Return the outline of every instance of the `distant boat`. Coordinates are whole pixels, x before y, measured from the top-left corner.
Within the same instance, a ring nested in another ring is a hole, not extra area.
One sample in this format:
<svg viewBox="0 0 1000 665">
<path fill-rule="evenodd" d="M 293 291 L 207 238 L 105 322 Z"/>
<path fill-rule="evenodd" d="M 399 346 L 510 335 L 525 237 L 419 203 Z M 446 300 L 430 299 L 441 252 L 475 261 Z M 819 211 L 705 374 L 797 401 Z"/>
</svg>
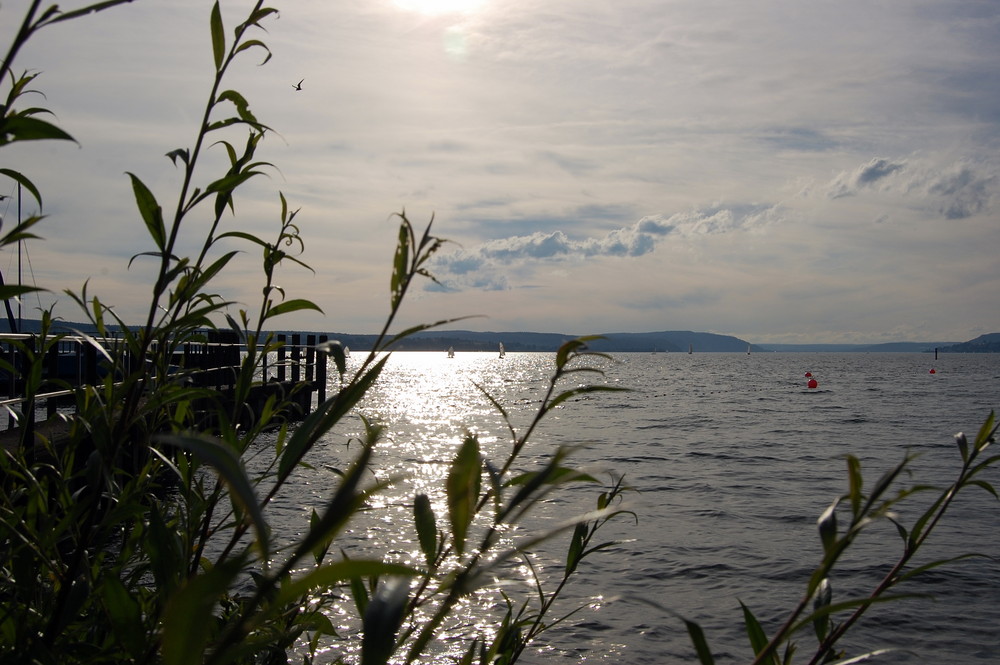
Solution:
<svg viewBox="0 0 1000 665">
<path fill-rule="evenodd" d="M 747 351 L 747 355 L 751 355 L 751 346 L 752 345 L 748 344 Z"/>
<path fill-rule="evenodd" d="M 693 344 L 689 344 L 689 349 L 688 353 L 691 354 L 693 353 Z"/>
<path fill-rule="evenodd" d="M 499 345 L 499 358 L 504 358 L 505 356 L 505 350 L 504 346 L 502 342 L 500 342 Z"/>
<path fill-rule="evenodd" d="M 449 347 L 447 351 L 447 357 L 450 358 L 454 358 L 455 356 L 455 352 L 453 347 Z"/>
</svg>

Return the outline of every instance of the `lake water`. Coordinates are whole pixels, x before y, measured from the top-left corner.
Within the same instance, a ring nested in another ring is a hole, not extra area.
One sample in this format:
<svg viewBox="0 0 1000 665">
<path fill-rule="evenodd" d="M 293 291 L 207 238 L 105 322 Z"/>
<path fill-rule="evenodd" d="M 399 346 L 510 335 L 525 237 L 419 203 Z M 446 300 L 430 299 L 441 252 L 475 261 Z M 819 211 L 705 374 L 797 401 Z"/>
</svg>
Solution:
<svg viewBox="0 0 1000 665">
<path fill-rule="evenodd" d="M 815 519 L 847 486 L 845 454 L 860 458 L 868 487 L 909 452 L 919 452 L 910 482 L 945 484 L 961 463 L 952 435 L 963 430 L 972 437 L 990 411 L 1000 407 L 1000 355 L 929 354 L 614 354 L 589 381 L 631 388 L 629 393 L 600 393 L 570 402 L 550 416 L 531 443 L 528 462 L 542 461 L 557 445 L 584 445 L 572 459 L 601 477 L 622 473 L 632 488 L 627 504 L 640 521 L 619 520 L 602 533 L 622 543 L 585 561 L 564 606 L 585 603 L 593 607 L 543 637 L 522 663 L 696 663 L 682 621 L 642 601 L 646 599 L 701 624 L 718 663 L 750 662 L 752 653 L 742 628 L 741 601 L 751 607 L 768 632 L 773 632 L 797 601 L 821 552 Z M 553 362 L 553 354 L 493 354 L 395 353 L 361 412 L 387 426 L 387 439 L 378 456 L 375 474 L 406 476 L 377 501 L 365 522 L 354 525 L 346 544 L 355 553 L 371 547 L 400 559 L 419 561 L 410 518 L 412 495 L 419 490 L 439 499 L 448 462 L 468 429 L 477 432 L 487 456 L 499 456 L 511 439 L 502 418 L 474 386 L 479 383 L 503 404 L 518 428 L 533 416 Z M 934 596 L 874 607 L 843 645 L 852 655 L 879 648 L 908 649 L 875 662 L 974 664 L 1000 662 L 1000 561 L 972 558 L 952 564 L 915 581 L 905 590 Z M 978 489 L 959 499 L 919 562 L 969 551 L 1000 556 L 1000 503 Z M 275 508 L 279 525 L 294 533 L 311 507 L 319 507 L 336 481 L 328 468 L 342 468 L 358 449 L 347 441 L 360 430 L 360 419 L 353 418 L 327 440 L 310 461 L 317 469 Z M 845 558 L 832 579 L 835 601 L 875 585 L 901 550 L 894 527 L 876 524 Z M 540 524 L 592 509 L 595 490 L 575 490 L 547 504 L 535 518 Z M 908 526 L 933 495 L 923 492 L 902 503 L 899 519 Z M 562 544 L 540 549 L 535 562 L 543 570 L 558 570 Z M 442 639 L 444 653 L 461 649 L 461 634 Z M 803 634 L 800 655 L 809 653 L 812 640 Z M 806 371 L 818 381 L 817 389 L 808 389 Z M 1000 474 L 995 468 L 985 477 L 996 485 Z"/>
</svg>

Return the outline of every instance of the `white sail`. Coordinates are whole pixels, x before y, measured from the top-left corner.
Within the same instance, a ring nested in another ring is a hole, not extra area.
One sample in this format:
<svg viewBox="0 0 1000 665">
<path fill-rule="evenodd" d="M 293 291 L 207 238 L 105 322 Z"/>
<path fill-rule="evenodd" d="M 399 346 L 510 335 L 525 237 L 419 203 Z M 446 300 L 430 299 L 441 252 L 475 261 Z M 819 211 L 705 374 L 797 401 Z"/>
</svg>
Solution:
<svg viewBox="0 0 1000 665">
<path fill-rule="evenodd" d="M 499 357 L 504 359 L 505 355 L 505 350 L 504 346 L 502 342 L 500 342 L 499 345 Z"/>
</svg>

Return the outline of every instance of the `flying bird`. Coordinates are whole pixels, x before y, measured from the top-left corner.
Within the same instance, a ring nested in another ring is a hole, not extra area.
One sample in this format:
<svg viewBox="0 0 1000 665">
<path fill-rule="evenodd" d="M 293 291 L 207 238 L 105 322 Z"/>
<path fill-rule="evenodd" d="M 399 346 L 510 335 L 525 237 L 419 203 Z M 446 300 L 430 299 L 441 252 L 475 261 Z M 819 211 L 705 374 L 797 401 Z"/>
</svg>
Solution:
<svg viewBox="0 0 1000 665">
<path fill-rule="evenodd" d="M 301 79 L 297 84 L 293 84 L 293 88 L 296 90 L 301 91 L 302 89 L 302 84 L 304 80 L 305 79 Z"/>
</svg>

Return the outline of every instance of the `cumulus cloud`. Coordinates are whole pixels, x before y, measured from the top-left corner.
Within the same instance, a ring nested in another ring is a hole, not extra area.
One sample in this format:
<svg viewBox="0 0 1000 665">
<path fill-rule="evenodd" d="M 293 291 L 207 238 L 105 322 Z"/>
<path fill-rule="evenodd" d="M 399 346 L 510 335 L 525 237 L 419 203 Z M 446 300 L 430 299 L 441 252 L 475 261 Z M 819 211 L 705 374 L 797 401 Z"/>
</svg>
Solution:
<svg viewBox="0 0 1000 665">
<path fill-rule="evenodd" d="M 470 249 L 461 249 L 435 257 L 431 271 L 438 277 L 439 283 L 427 287 L 433 290 L 461 290 L 466 289 L 493 290 L 511 288 L 502 271 L 512 266 L 522 268 L 537 264 L 577 260 L 596 257 L 635 258 L 653 252 L 659 243 L 670 237 L 685 238 L 751 231 L 773 222 L 779 214 L 777 207 L 760 205 L 734 205 L 713 207 L 665 216 L 653 215 L 644 217 L 632 225 L 612 230 L 603 236 L 573 239 L 561 230 L 490 240 Z"/>
<path fill-rule="evenodd" d="M 827 194 L 830 198 L 840 198 L 857 194 L 860 190 L 875 187 L 877 183 L 904 169 L 906 165 L 906 161 L 892 161 L 882 158 L 875 158 L 850 172 L 842 172 L 828 185 Z"/>
<path fill-rule="evenodd" d="M 924 208 L 947 219 L 964 219 L 990 209 L 998 180 L 998 175 L 983 165 L 961 162 L 943 166 L 925 161 L 893 160 L 882 158 L 875 158 L 851 171 L 843 171 L 825 187 L 826 195 L 832 199 L 859 195 L 865 189 L 908 198 L 911 205 Z"/>
</svg>

